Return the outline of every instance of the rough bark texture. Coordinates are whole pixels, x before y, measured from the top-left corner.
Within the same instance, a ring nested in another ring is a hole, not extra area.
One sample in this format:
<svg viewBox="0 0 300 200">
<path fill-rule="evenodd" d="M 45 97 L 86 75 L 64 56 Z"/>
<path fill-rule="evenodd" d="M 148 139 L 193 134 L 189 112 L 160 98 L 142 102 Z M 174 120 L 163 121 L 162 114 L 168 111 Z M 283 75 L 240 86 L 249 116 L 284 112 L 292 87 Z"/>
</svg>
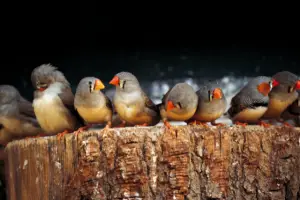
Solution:
<svg viewBox="0 0 300 200">
<path fill-rule="evenodd" d="M 52 137 L 15 141 L 9 144 L 6 149 L 7 154 L 6 167 L 10 170 L 7 174 L 8 195 L 11 200 L 25 200 L 70 199 L 74 200 L 85 199 L 210 199 L 271 199 L 282 200 L 287 199 L 296 200 L 300 199 L 300 130 L 286 127 L 263 128 L 258 126 L 240 127 L 220 127 L 204 128 L 196 126 L 179 126 L 173 128 L 178 133 L 165 131 L 164 127 L 139 127 L 92 131 L 79 134 L 77 138 L 72 134 L 68 134 L 59 142 L 56 137 Z"/>
</svg>

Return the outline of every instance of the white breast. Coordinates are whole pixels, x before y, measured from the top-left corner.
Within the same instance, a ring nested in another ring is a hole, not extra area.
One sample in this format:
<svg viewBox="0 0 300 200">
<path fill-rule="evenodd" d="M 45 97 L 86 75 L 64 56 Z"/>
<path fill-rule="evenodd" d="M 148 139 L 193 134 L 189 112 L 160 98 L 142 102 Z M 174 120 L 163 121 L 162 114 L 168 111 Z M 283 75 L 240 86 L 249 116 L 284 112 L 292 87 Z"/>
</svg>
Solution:
<svg viewBox="0 0 300 200">
<path fill-rule="evenodd" d="M 58 95 L 61 91 L 62 86 L 59 82 L 51 85 L 48 89 L 44 91 L 42 96 L 36 99 L 34 99 L 33 104 L 35 114 L 40 125 L 46 133 L 56 134 L 63 131 L 68 129 L 73 131 L 76 127 L 76 122 L 74 116 L 72 116 L 68 109 L 64 105 Z"/>
</svg>

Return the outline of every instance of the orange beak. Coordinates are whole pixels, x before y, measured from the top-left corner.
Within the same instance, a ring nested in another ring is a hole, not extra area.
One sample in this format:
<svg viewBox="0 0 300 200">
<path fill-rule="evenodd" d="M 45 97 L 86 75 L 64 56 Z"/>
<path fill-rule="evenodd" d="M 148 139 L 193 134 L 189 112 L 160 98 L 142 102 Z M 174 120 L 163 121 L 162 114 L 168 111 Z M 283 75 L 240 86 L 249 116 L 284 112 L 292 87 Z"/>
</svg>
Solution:
<svg viewBox="0 0 300 200">
<path fill-rule="evenodd" d="M 105 87 L 101 80 L 97 79 L 95 82 L 94 86 L 94 90 L 100 90 L 105 88 Z"/>
<path fill-rule="evenodd" d="M 167 106 L 167 111 L 172 110 L 174 107 L 175 109 L 175 107 L 172 101 L 168 101 Z"/>
<path fill-rule="evenodd" d="M 213 97 L 216 99 L 221 99 L 222 97 L 222 92 L 220 88 L 215 88 L 213 92 Z"/>
<path fill-rule="evenodd" d="M 120 85 L 119 84 L 120 80 L 118 76 L 114 76 L 113 79 L 108 83 L 116 86 Z"/>
<path fill-rule="evenodd" d="M 299 79 L 296 83 L 295 88 L 297 90 L 299 90 L 300 88 L 300 81 Z"/>
</svg>

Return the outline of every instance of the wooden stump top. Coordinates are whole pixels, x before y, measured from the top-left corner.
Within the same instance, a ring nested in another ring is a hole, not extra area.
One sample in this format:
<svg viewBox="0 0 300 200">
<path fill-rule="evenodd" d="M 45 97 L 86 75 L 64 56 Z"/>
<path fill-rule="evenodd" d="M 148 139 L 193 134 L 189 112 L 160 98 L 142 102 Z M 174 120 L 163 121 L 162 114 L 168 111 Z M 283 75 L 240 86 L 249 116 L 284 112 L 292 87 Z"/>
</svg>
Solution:
<svg viewBox="0 0 300 200">
<path fill-rule="evenodd" d="M 295 199 L 300 198 L 300 128 L 278 127 L 265 128 L 258 126 L 211 127 L 207 128 L 196 126 L 175 126 L 173 132 L 166 131 L 164 127 L 154 127 L 133 127 L 91 131 L 80 133 L 77 137 L 73 134 L 68 134 L 59 141 L 56 136 L 20 140 L 9 143 L 6 148 L 7 158 L 6 162 L 8 191 L 9 199 L 16 200 L 79 199 L 202 199 Z"/>
</svg>

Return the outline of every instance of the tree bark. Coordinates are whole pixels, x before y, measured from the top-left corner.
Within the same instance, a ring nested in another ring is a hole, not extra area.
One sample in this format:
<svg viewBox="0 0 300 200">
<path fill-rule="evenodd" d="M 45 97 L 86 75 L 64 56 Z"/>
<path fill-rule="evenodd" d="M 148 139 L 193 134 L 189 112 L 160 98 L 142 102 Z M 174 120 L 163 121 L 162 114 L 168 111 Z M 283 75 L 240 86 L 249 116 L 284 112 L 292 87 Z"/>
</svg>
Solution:
<svg viewBox="0 0 300 200">
<path fill-rule="evenodd" d="M 7 157 L 6 161 L 8 192 L 9 200 L 27 200 L 70 199 L 74 200 L 87 199 L 180 199 L 242 199 L 249 200 L 255 199 L 300 200 L 300 130 L 286 127 L 277 127 L 265 128 L 257 126 L 214 127 L 208 128 L 197 126 L 179 126 L 173 127 L 173 131 L 166 131 L 164 127 L 135 127 L 93 131 L 81 133 L 77 136 L 69 134 L 59 141 L 56 136 L 43 138 L 20 140 L 9 143 L 6 149 Z"/>
</svg>

